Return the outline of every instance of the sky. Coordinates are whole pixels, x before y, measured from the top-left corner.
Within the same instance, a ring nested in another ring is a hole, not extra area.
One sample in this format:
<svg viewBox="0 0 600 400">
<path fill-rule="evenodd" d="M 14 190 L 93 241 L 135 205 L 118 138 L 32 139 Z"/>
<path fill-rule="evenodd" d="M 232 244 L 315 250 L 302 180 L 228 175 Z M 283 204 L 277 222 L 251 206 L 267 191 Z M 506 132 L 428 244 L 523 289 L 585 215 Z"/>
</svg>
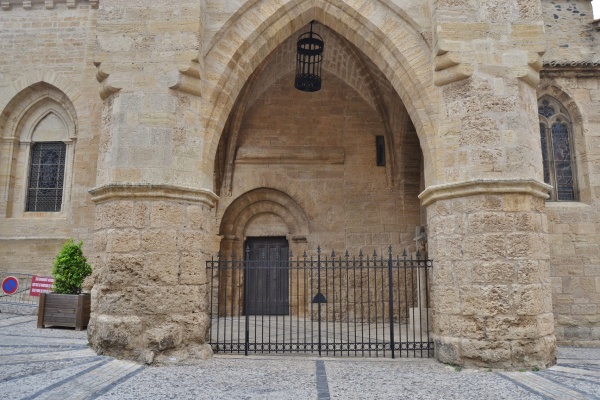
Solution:
<svg viewBox="0 0 600 400">
<path fill-rule="evenodd" d="M 600 0 L 593 0 L 592 5 L 593 5 L 594 13 L 594 19 L 600 19 Z"/>
</svg>

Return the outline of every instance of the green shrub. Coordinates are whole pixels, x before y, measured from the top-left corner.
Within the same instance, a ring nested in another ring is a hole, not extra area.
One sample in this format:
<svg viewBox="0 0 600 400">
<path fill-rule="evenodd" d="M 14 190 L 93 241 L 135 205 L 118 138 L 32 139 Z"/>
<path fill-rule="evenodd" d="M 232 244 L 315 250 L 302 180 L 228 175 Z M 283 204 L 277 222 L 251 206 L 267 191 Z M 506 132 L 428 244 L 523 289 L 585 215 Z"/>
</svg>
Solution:
<svg viewBox="0 0 600 400">
<path fill-rule="evenodd" d="M 82 242 L 76 243 L 71 239 L 63 245 L 54 262 L 52 272 L 54 279 L 53 289 L 54 293 L 65 294 L 80 294 L 84 279 L 92 273 L 91 265 L 87 261 L 81 248 Z"/>
</svg>

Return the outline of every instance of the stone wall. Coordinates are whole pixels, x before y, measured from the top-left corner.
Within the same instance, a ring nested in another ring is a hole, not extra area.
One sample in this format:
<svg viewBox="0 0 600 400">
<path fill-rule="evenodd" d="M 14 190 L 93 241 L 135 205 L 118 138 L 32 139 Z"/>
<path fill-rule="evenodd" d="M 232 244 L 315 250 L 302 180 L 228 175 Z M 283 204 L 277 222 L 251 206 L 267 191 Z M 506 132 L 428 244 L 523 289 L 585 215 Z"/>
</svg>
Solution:
<svg viewBox="0 0 600 400">
<path fill-rule="evenodd" d="M 262 187 L 274 188 L 290 195 L 301 207 L 309 221 L 308 247 L 314 251 L 318 245 L 325 249 L 355 253 L 361 250 L 370 255 L 375 249 L 379 253 L 385 252 L 390 244 L 398 250 L 414 248 L 415 227 L 420 221 L 419 212 L 420 206 L 416 190 L 404 192 L 405 187 L 418 187 L 420 180 L 420 165 L 418 140 L 412 140 L 412 147 L 403 146 L 406 153 L 416 154 L 415 158 L 401 162 L 416 163 L 417 167 L 406 165 L 408 172 L 397 178 L 407 185 L 400 188 L 388 185 L 387 168 L 376 164 L 375 136 L 384 134 L 384 127 L 376 112 L 360 95 L 339 78 L 327 72 L 323 73 L 323 90 L 310 94 L 300 92 L 293 88 L 293 71 L 271 85 L 245 114 L 240 131 L 231 197 L 224 196 L 219 205 L 219 216 L 239 196 L 251 190 Z M 414 131 L 397 132 L 399 137 L 416 136 Z"/>
<path fill-rule="evenodd" d="M 599 346 L 600 332 L 600 237 L 598 228 L 600 220 L 600 210 L 599 206 L 600 192 L 599 166 L 600 152 L 600 113 L 598 109 L 600 94 L 597 72 L 580 68 L 548 68 L 543 71 L 543 77 L 538 94 L 551 96 L 565 106 L 573 122 L 573 142 L 575 157 L 576 175 L 579 192 L 579 200 L 575 202 L 547 202 L 546 207 L 549 224 L 550 260 L 556 329 L 556 335 L 560 344 L 571 345 Z"/>
<path fill-rule="evenodd" d="M 542 1 L 542 7 L 546 36 L 547 49 L 544 57 L 545 61 L 596 61 L 600 59 L 595 48 L 595 32 L 592 23 L 593 19 L 592 5 L 590 0 L 569 0 L 567 1 Z"/>
<path fill-rule="evenodd" d="M 0 269 L 27 273 L 50 274 L 52 262 L 63 242 L 70 237 L 84 241 L 84 249 L 88 255 L 91 248 L 94 213 L 88 189 L 94 186 L 96 177 L 96 164 L 101 105 L 95 76 L 96 70 L 92 63 L 94 31 L 97 2 L 76 1 L 29 2 L 1 2 L 0 17 L 0 54 L 0 166 Z M 74 125 L 69 138 L 73 150 L 66 173 L 70 176 L 63 200 L 61 213 L 23 213 L 28 170 L 25 164 L 29 149 L 25 142 L 23 122 L 30 115 L 48 106 L 43 100 L 50 96 L 54 101 L 50 108 L 69 114 Z"/>
</svg>

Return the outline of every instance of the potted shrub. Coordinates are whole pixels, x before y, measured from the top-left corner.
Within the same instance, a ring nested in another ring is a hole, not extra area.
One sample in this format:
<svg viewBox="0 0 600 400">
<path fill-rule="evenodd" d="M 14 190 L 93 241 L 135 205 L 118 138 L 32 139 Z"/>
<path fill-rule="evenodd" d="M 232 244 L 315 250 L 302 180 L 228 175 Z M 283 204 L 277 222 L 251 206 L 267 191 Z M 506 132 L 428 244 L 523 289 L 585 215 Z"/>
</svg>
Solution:
<svg viewBox="0 0 600 400">
<path fill-rule="evenodd" d="M 71 239 L 63 245 L 54 262 L 52 272 L 54 280 L 52 293 L 42 294 L 40 298 L 38 316 L 38 328 L 49 326 L 73 327 L 77 330 L 82 330 L 89 323 L 91 302 L 90 293 L 81 293 L 84 278 L 91 274 L 92 269 L 82 252 L 82 242 L 76 243 Z"/>
</svg>

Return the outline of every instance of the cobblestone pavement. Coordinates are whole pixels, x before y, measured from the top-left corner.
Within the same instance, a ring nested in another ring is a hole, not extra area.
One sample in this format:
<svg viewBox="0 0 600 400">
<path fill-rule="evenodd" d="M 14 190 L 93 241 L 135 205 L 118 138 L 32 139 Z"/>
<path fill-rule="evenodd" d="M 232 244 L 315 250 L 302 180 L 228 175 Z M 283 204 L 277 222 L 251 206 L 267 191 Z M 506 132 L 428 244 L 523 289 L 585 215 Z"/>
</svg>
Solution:
<svg viewBox="0 0 600 400">
<path fill-rule="evenodd" d="M 189 366 L 150 367 L 97 355 L 87 346 L 86 333 L 65 329 L 36 329 L 35 316 L 23 316 L 0 313 L 0 398 L 13 399 L 266 399 L 524 399 L 600 399 L 600 349 L 560 348 L 558 365 L 543 371 L 501 372 L 488 370 L 462 369 L 441 364 L 432 359 L 400 359 L 322 358 L 294 356 L 217 356 L 210 360 Z"/>
</svg>

